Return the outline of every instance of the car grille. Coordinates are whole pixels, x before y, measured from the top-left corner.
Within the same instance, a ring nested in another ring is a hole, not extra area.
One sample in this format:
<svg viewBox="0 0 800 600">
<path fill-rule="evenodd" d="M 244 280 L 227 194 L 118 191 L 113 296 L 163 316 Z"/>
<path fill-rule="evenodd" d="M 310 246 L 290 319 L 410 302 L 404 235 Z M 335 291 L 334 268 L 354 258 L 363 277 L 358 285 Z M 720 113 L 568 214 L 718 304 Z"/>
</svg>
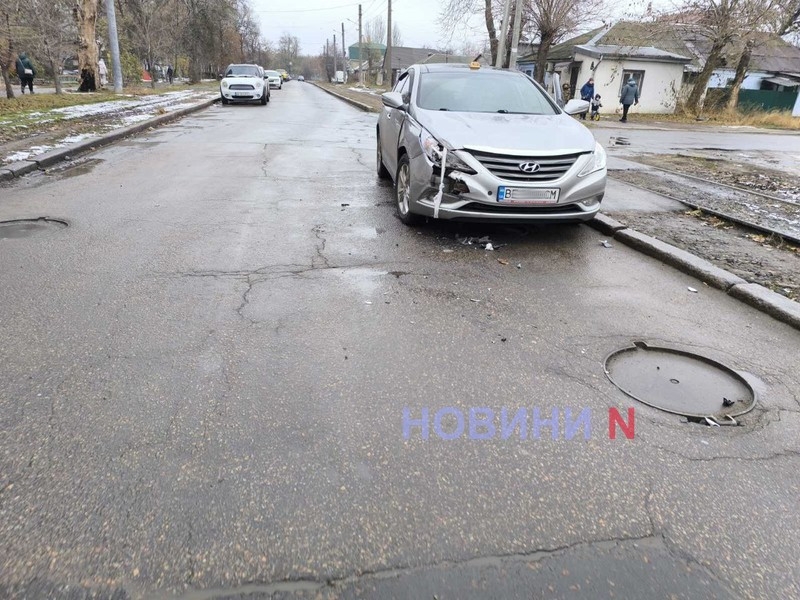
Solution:
<svg viewBox="0 0 800 600">
<path fill-rule="evenodd" d="M 500 214 L 538 214 L 569 213 L 583 212 L 576 204 L 552 205 L 509 205 L 500 203 L 496 204 L 488 204 L 472 202 L 464 205 L 457 210 L 461 211 Z"/>
<path fill-rule="evenodd" d="M 570 169 L 581 154 L 580 153 L 555 156 L 519 156 L 470 151 L 473 156 L 487 169 L 495 176 L 501 179 L 517 182 L 543 182 L 552 181 L 560 178 Z M 534 173 L 526 173 L 520 170 L 520 164 L 529 163 L 539 163 L 540 169 Z"/>
<path fill-rule="evenodd" d="M 235 90 L 246 90 L 251 91 L 255 89 L 253 85 L 247 84 L 231 84 L 228 89 Z"/>
</svg>

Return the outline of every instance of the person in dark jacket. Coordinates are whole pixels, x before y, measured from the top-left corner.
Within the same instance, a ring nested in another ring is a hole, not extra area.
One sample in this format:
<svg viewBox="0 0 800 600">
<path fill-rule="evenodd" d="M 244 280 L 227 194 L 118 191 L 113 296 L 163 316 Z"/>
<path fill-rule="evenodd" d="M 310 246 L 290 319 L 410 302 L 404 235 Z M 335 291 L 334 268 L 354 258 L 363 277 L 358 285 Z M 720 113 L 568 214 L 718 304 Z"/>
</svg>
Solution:
<svg viewBox="0 0 800 600">
<path fill-rule="evenodd" d="M 26 85 L 29 89 L 31 94 L 34 94 L 33 83 L 36 72 L 32 63 L 25 53 L 23 52 L 18 55 L 16 62 L 16 70 L 21 83 L 22 93 L 24 96 Z"/>
<path fill-rule="evenodd" d="M 594 80 L 591 76 L 588 81 L 582 87 L 580 91 L 580 95 L 582 100 L 586 101 L 591 102 L 594 96 Z M 585 120 L 587 113 L 583 112 L 581 115 L 581 119 Z"/>
<path fill-rule="evenodd" d="M 623 88 L 620 97 L 620 102 L 623 107 L 623 114 L 620 122 L 627 123 L 627 117 L 630 106 L 638 104 L 639 98 L 639 91 L 635 79 L 631 77 Z"/>
</svg>

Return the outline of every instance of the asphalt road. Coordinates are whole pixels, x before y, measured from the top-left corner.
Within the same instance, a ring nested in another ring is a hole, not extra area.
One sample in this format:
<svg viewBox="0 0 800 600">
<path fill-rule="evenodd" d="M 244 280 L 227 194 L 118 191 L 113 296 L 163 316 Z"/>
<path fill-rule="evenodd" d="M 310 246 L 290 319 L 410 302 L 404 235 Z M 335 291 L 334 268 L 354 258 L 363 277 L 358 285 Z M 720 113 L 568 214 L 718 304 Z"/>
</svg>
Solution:
<svg viewBox="0 0 800 600">
<path fill-rule="evenodd" d="M 605 249 L 598 233 L 582 225 L 520 228 L 436 224 L 408 230 L 395 218 L 390 188 L 375 179 L 374 115 L 360 113 L 309 85 L 291 82 L 266 106 L 217 107 L 95 154 L 90 160 L 0 186 L 0 220 L 45 216 L 68 220 L 68 228 L 0 241 L 0 595 L 23 598 L 330 598 L 800 598 L 800 333 L 723 294 L 616 243 Z M 708 428 L 636 403 L 612 386 L 602 373 L 605 356 L 638 340 L 694 350 L 748 374 L 760 392 L 759 406 L 738 427 Z M 415 418 L 448 407 L 559 411 L 558 440 L 545 427 L 538 439 L 444 439 L 415 429 L 403 439 L 403 407 Z M 635 439 L 608 439 L 608 408 L 636 408 Z M 566 409 L 592 411 L 590 439 L 565 437 Z M 498 249 L 492 253 L 456 240 L 461 235 L 489 235 Z"/>
</svg>

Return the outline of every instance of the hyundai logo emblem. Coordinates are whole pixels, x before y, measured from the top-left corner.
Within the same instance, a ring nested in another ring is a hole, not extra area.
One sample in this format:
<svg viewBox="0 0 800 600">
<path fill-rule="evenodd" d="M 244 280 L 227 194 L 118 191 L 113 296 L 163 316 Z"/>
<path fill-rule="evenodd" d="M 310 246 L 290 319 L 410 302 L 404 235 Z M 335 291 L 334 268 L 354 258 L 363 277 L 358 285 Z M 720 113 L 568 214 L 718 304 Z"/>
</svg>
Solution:
<svg viewBox="0 0 800 600">
<path fill-rule="evenodd" d="M 539 171 L 541 167 L 539 163 L 533 162 L 527 162 L 519 164 L 519 169 L 523 172 L 531 174 Z"/>
</svg>

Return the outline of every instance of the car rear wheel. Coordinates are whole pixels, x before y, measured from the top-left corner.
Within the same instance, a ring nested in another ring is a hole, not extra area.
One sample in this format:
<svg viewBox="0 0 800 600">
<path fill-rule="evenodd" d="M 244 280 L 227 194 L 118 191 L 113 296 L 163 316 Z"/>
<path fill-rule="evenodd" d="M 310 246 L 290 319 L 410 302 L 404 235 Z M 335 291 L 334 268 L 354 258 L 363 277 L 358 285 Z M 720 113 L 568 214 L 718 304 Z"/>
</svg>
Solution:
<svg viewBox="0 0 800 600">
<path fill-rule="evenodd" d="M 399 219 L 406 225 L 411 226 L 417 224 L 420 220 L 420 216 L 411 212 L 410 208 L 411 202 L 411 184 L 410 163 L 407 155 L 404 154 L 399 161 L 397 173 L 395 180 L 395 194 L 397 205 L 397 211 Z"/>
<path fill-rule="evenodd" d="M 390 179 L 390 174 L 384 165 L 382 158 L 382 150 L 381 146 L 380 135 L 378 135 L 377 140 L 377 152 L 376 156 L 377 162 L 377 174 L 379 179 L 386 180 Z"/>
</svg>

